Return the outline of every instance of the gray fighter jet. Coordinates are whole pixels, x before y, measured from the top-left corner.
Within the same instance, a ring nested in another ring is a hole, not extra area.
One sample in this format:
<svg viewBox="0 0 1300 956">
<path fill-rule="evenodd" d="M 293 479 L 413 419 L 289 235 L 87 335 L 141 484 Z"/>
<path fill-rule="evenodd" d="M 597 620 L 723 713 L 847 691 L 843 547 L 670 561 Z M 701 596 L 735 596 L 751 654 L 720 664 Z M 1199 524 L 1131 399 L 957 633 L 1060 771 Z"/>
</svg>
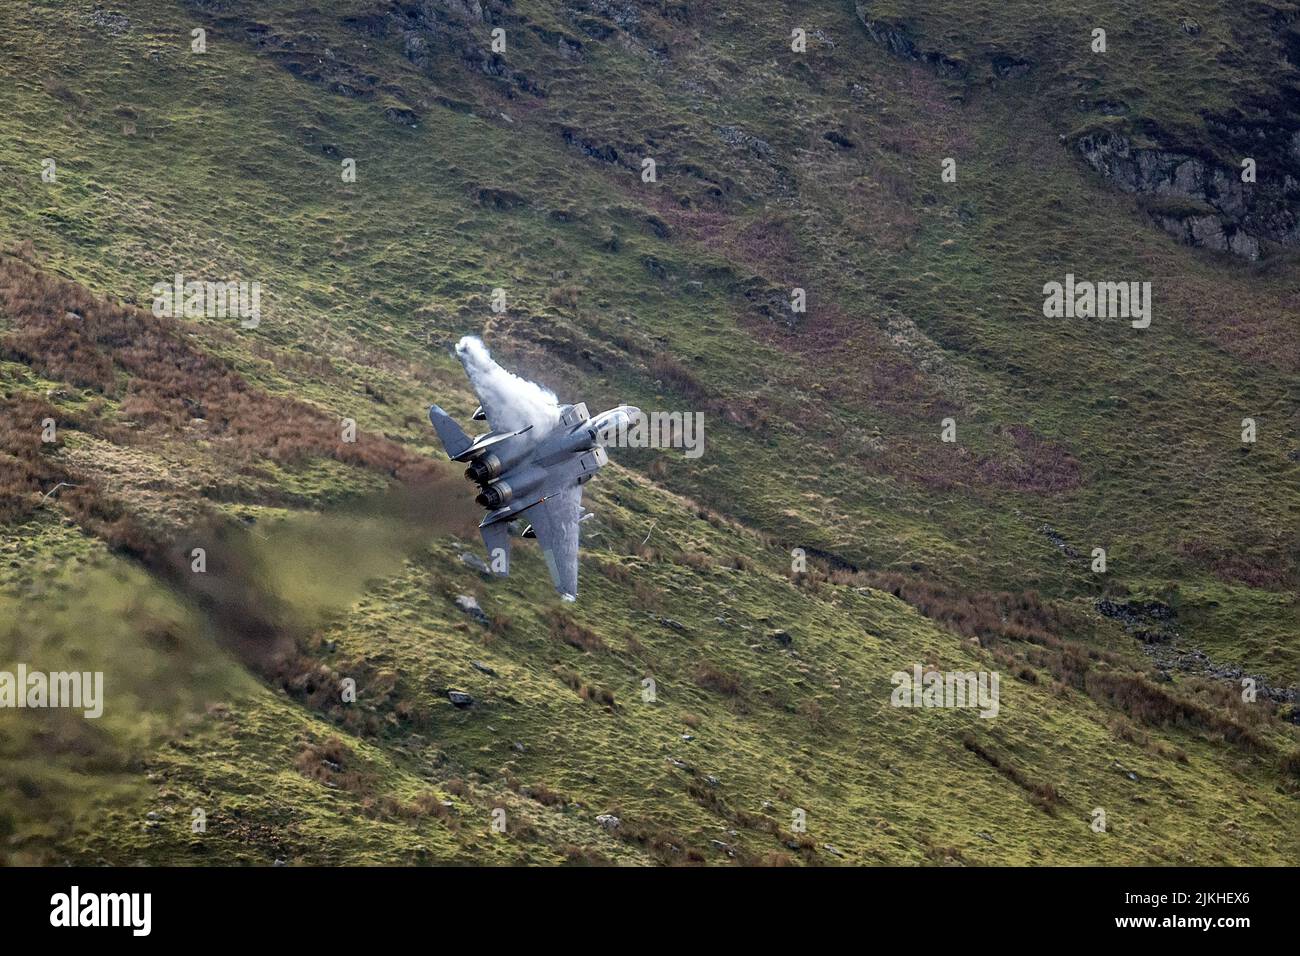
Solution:
<svg viewBox="0 0 1300 956">
<path fill-rule="evenodd" d="M 521 536 L 537 539 L 555 586 L 564 600 L 575 600 L 577 592 L 579 523 L 586 518 L 581 509 L 582 486 L 609 460 L 602 442 L 640 417 L 639 409 L 624 405 L 591 418 L 584 404 L 559 404 L 549 392 L 500 368 L 477 339 L 465 338 L 456 348 L 481 404 L 472 418 L 487 421 L 492 430 L 473 439 L 438 405 L 430 406 L 429 417 L 451 460 L 469 464 L 465 476 L 481 488 L 475 501 L 489 512 L 479 526 L 493 572 L 505 576 L 509 571 L 511 548 L 510 523 L 521 519 L 529 524 Z"/>
</svg>

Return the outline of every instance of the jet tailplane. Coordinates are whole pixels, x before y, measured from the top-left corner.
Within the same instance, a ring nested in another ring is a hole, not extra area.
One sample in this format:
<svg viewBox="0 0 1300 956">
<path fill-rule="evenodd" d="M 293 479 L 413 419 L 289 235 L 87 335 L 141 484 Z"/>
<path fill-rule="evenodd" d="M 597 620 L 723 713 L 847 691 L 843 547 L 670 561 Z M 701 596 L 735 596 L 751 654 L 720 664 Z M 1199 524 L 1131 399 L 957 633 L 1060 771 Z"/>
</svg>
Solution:
<svg viewBox="0 0 1300 956">
<path fill-rule="evenodd" d="M 489 566 L 494 573 L 501 576 L 506 576 L 509 572 L 511 545 L 509 530 L 509 522 L 504 521 L 493 524 L 482 526 L 480 530 L 488 555 Z"/>
</svg>

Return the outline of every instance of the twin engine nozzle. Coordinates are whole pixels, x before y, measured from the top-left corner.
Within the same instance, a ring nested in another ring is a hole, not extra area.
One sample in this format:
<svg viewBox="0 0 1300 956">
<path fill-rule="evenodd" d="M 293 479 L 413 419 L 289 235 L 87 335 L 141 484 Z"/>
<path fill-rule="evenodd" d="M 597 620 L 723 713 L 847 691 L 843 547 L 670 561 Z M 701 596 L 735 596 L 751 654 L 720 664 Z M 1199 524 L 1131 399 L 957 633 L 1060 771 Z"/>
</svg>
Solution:
<svg viewBox="0 0 1300 956">
<path fill-rule="evenodd" d="M 511 499 L 512 493 L 509 485 L 504 482 L 491 483 L 502 471 L 501 461 L 496 455 L 489 453 L 473 459 L 465 471 L 465 477 L 481 486 L 481 492 L 475 498 L 476 503 L 490 510 L 495 510 L 501 507 Z"/>
</svg>

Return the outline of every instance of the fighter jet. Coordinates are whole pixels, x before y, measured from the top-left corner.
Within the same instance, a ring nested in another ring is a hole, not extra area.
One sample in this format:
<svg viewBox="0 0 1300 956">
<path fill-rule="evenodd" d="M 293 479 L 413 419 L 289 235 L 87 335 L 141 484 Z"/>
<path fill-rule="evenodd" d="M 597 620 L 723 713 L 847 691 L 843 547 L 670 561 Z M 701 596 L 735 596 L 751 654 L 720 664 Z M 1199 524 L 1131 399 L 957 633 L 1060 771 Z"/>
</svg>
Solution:
<svg viewBox="0 0 1300 956">
<path fill-rule="evenodd" d="M 623 405 L 591 418 L 585 404 L 560 404 L 550 392 L 499 367 L 478 339 L 466 336 L 455 348 L 481 404 L 472 417 L 477 421 L 486 420 L 492 430 L 473 439 L 439 405 L 432 405 L 428 415 L 450 459 L 469 464 L 464 475 L 480 488 L 475 501 L 488 512 L 479 526 L 493 572 L 504 576 L 509 572 L 511 549 L 510 523 L 517 521 L 529 523 L 522 536 L 537 538 L 555 587 L 565 601 L 574 601 L 577 595 L 579 523 L 592 515 L 581 513 L 582 488 L 608 460 L 603 442 L 641 416 L 638 408 Z"/>
</svg>

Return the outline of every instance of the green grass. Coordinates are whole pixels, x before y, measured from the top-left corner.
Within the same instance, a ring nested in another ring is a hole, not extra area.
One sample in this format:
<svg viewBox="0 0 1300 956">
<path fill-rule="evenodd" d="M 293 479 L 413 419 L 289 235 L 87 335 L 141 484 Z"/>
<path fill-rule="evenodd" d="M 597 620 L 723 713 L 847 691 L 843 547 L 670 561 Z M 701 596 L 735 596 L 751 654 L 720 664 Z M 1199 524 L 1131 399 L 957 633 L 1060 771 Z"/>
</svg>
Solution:
<svg viewBox="0 0 1300 956">
<path fill-rule="evenodd" d="M 1034 93 L 1043 99 L 1067 126 L 1119 125 L 1140 135 L 1153 128 L 1190 138 L 1195 146 L 1209 146 L 1214 141 L 1205 124 L 1208 116 L 1250 115 L 1258 103 L 1273 97 L 1279 84 L 1295 82 L 1295 67 L 1285 61 L 1284 46 L 1294 40 L 1295 4 L 1287 2 L 1240 5 L 1163 0 L 1145 5 L 1138 16 L 1124 3 L 1102 0 L 1084 5 L 1055 2 L 959 2 L 917 3 L 910 0 L 864 0 L 856 5 L 867 20 L 904 26 L 922 52 L 938 52 L 962 63 L 973 80 L 993 80 L 997 56 L 1029 64 Z M 1105 30 L 1106 51 L 1094 50 L 1094 30 Z M 1122 118 L 1107 118 L 1106 111 L 1119 112 Z"/>
<path fill-rule="evenodd" d="M 1192 10 L 1204 32 L 1165 43 L 1166 4 L 1129 29 L 1121 12 L 872 3 L 872 13 L 976 64 L 992 50 L 1035 59 L 1035 109 L 1003 88 L 957 88 L 885 53 L 865 35 L 850 3 L 819 9 L 743 2 L 678 21 L 646 11 L 620 42 L 593 40 L 551 3 L 519 2 L 507 16 L 510 69 L 545 87 L 545 97 L 474 72 L 445 49 L 424 70 L 404 57 L 398 36 L 370 37 L 342 21 L 351 4 L 312 9 L 281 0 L 206 12 L 166 1 L 133 5 L 125 36 L 96 33 L 79 4 L 15 5 L 0 47 L 0 164 L 24 186 L 0 194 L 0 233 L 33 243 L 48 269 L 147 307 L 150 286 L 171 276 L 256 278 L 264 286 L 260 328 L 200 319 L 196 339 L 265 391 L 296 396 L 432 456 L 439 452 L 422 410 L 435 399 L 465 419 L 475 403 L 445 346 L 464 332 L 483 332 L 505 362 L 588 404 L 706 410 L 704 458 L 630 451 L 588 488 L 603 534 L 586 545 L 576 619 L 605 645 L 585 652 L 550 637 L 554 595 L 529 544 L 509 582 L 480 582 L 441 532 L 391 561 L 359 548 L 359 577 L 324 585 L 315 537 L 275 558 L 275 588 L 312 620 L 307 657 L 388 688 L 349 713 L 222 661 L 241 693 L 210 714 L 209 698 L 159 707 L 140 736 L 107 722 L 103 747 L 115 756 L 101 795 L 72 758 L 45 761 L 41 738 L 16 737 L 13 758 L 45 766 L 58 801 L 5 794 L 13 859 L 181 862 L 560 862 L 574 845 L 612 861 L 732 860 L 815 857 L 784 845 L 794 807 L 806 809 L 814 845 L 833 844 L 849 862 L 1262 863 L 1295 855 L 1294 784 L 1277 766 L 1297 735 L 1277 721 L 1261 725 L 1275 751 L 1251 753 L 1198 726 L 1146 726 L 1053 677 L 1031 644 L 972 646 L 881 591 L 790 583 L 788 549 L 815 545 L 871 571 L 913 574 L 967 593 L 1032 590 L 1089 625 L 1058 637 L 1118 657 L 1106 667 L 1150 667 L 1132 639 L 1090 612 L 1097 596 L 1178 598 L 1180 641 L 1285 687 L 1300 673 L 1296 532 L 1299 504 L 1293 261 L 1255 268 L 1182 247 L 1150 228 L 1132 199 L 1108 192 L 1057 139 L 1081 85 L 1173 130 L 1277 79 L 1268 44 L 1224 40 L 1236 19 Z M 214 444 L 185 438 L 122 448 L 76 433 L 65 442 L 136 509 L 167 527 L 189 519 L 200 488 L 220 511 L 265 522 L 376 491 L 380 479 L 331 461 L 238 474 Z M 917 662 L 1004 671 L 1002 717 L 888 708 L 889 674 Z M 1041 318 L 1042 284 L 1065 275 L 1153 281 L 1153 327 Z M 20 590 L 34 562 L 108 561 L 97 543 L 42 520 L 2 529 L 16 555 L 0 581 Z M 364 771 L 358 790 L 330 789 L 295 768 L 304 748 L 339 735 Z M 323 83 L 299 78 L 246 39 L 249 21 L 332 56 Z M 1019 425 L 1077 463 L 1077 482 L 1045 490 L 1010 427 Z M 965 733 L 1062 799 L 1051 812 L 961 742 Z M 536 831 L 500 839 L 487 826 L 497 799 Z M 444 41 L 459 50 L 486 45 L 486 26 L 448 20 Z M 372 98 L 330 94 L 329 74 L 377 76 Z M 10 361 L 0 366 L 5 391 L 57 388 Z M 740 678 L 735 699 L 697 684 L 703 662 Z M 791 329 L 779 307 L 795 284 L 809 290 L 809 313 Z M 498 626 L 486 633 L 450 603 L 474 592 Z M 1085 50 L 1093 18 L 1111 34 L 1104 69 Z M 788 50 L 790 24 L 824 32 L 801 58 Z M 614 712 L 574 692 L 568 673 L 615 696 Z M 1205 51 L 1224 41 L 1241 47 L 1247 65 L 1231 70 Z M 607 164 L 565 143 L 564 131 L 623 157 Z M 1243 583 L 1239 564 L 1281 571 L 1280 584 Z M 540 784 L 568 798 L 563 810 L 519 795 Z M 483 704 L 459 713 L 437 691 L 451 685 Z M 1246 415 L 1260 420 L 1260 441 L 1244 453 L 1238 427 Z M 556 53 L 555 33 L 582 41 L 579 61 Z M 660 183 L 640 183 L 640 156 L 657 156 Z M 209 54 L 188 53 L 189 30 L 208 28 Z M 207 835 L 189 832 L 192 807 L 211 808 Z M 1111 570 L 1099 579 L 1084 558 L 1106 546 Z M 594 823 L 606 811 L 625 820 L 622 840 Z M 451 811 L 400 812 L 428 793 Z M 939 443 L 940 419 L 958 419 L 958 445 Z M 653 673 L 661 702 L 642 704 L 639 681 Z M 779 626 L 796 635 L 792 655 L 766 637 Z M 1045 524 L 1084 557 L 1070 560 L 1040 529 Z M 417 112 L 414 127 L 384 117 L 398 103 Z M 493 188 L 522 198 L 508 209 L 480 197 Z M 508 314 L 490 313 L 493 287 L 508 289 Z M 57 158 L 58 183 L 39 181 L 42 157 Z M 1198 700 L 1209 692 L 1176 674 L 1176 691 Z M 1113 823 L 1104 836 L 1087 828 L 1098 805 Z M 340 181 L 340 157 L 357 158 L 357 183 Z M 938 178 L 946 156 L 959 160 L 956 185 Z M 53 623 L 30 655 L 60 645 Z M 712 569 L 685 563 L 684 552 L 709 554 Z M 727 142 L 727 126 L 768 143 Z M 699 521 L 696 502 L 732 521 Z M 1036 685 L 1012 677 L 1024 665 L 1042 675 Z"/>
</svg>

